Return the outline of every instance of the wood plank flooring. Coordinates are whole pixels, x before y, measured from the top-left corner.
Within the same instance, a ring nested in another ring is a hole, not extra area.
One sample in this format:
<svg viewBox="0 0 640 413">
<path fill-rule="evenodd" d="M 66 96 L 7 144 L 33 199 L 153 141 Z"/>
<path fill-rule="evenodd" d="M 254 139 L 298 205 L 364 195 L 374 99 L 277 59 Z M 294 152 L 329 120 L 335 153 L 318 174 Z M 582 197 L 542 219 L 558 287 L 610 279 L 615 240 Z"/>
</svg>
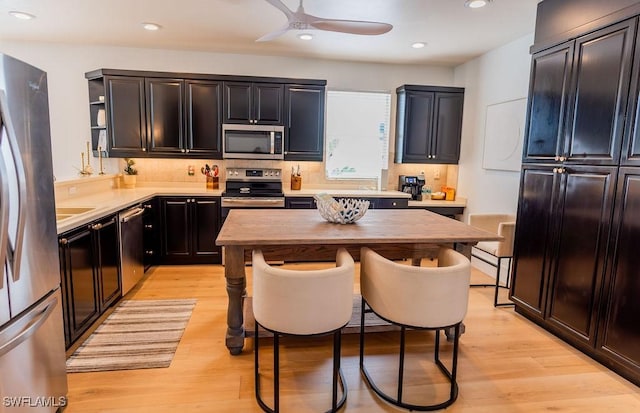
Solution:
<svg viewBox="0 0 640 413">
<path fill-rule="evenodd" d="M 170 368 L 69 374 L 69 404 L 65 413 L 118 412 L 172 412 L 243 413 L 261 412 L 254 397 L 252 340 L 248 340 L 242 356 L 231 356 L 224 345 L 227 303 L 223 266 L 166 266 L 153 268 L 126 299 L 196 298 L 198 300 Z M 640 411 L 640 389 L 562 341 L 518 315 L 510 307 L 493 309 L 493 288 L 471 288 L 468 316 L 465 320 L 466 332 L 461 338 L 458 377 L 460 392 L 458 399 L 447 411 L 452 412 L 497 413 L 559 411 L 564 412 L 623 412 Z M 281 401 L 283 411 L 299 413 L 326 410 L 330 401 L 331 338 L 317 338 L 285 342 L 282 348 Z M 406 395 L 418 403 L 424 397 L 442 395 L 445 390 L 438 374 L 417 376 L 416 369 L 432 369 L 432 332 L 411 332 L 408 339 Z M 358 371 L 358 335 L 344 335 L 343 339 L 342 364 L 349 391 L 345 412 L 389 412 L 402 411 L 378 399 L 367 387 Z M 367 363 L 371 372 L 388 389 L 397 368 L 397 333 L 375 333 L 367 336 Z M 265 373 L 262 386 L 266 395 L 270 390 L 269 340 L 262 340 L 260 354 Z M 474 270 L 473 282 L 488 281 L 488 276 Z M 446 346 L 442 357 L 448 364 L 450 348 Z M 322 264 L 299 264 L 313 269 Z M 248 275 L 250 292 L 250 268 L 246 268 Z"/>
</svg>

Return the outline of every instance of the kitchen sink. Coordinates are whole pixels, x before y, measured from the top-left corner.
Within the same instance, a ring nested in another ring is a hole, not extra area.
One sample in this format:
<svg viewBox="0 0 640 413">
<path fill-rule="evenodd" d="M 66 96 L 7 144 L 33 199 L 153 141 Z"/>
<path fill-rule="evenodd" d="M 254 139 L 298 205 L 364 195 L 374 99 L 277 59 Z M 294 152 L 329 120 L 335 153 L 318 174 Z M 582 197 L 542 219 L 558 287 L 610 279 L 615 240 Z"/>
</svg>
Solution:
<svg viewBox="0 0 640 413">
<path fill-rule="evenodd" d="M 95 207 L 60 207 L 56 208 L 56 214 L 59 215 L 74 215 L 89 212 L 95 209 Z"/>
</svg>

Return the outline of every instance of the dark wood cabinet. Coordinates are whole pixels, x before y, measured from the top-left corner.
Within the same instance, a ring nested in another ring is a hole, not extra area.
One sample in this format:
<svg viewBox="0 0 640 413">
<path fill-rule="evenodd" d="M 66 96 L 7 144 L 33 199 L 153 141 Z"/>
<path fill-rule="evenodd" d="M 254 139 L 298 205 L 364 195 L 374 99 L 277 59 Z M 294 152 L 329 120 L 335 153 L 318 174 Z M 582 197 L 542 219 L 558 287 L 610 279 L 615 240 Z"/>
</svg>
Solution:
<svg viewBox="0 0 640 413">
<path fill-rule="evenodd" d="M 116 217 L 111 216 L 61 235 L 59 239 L 59 246 L 62 284 L 63 288 L 63 307 L 66 344 L 67 348 L 77 340 L 107 308 L 119 299 L 121 295 L 119 260 L 119 241 Z"/>
<path fill-rule="evenodd" d="M 221 263 L 221 248 L 215 245 L 215 240 L 220 228 L 220 197 L 167 197 L 160 199 L 161 211 L 161 250 L 160 263 L 167 264 Z"/>
<path fill-rule="evenodd" d="M 464 88 L 458 88 L 405 85 L 397 88 L 396 145 L 396 163 L 424 163 L 457 164 L 459 159 L 464 95 Z"/>
<path fill-rule="evenodd" d="M 159 153 L 174 153 L 185 152 L 184 133 L 184 81 L 180 79 L 148 78 L 145 80 L 146 94 L 146 116 L 148 128 L 147 135 L 148 150 L 150 154 Z"/>
<path fill-rule="evenodd" d="M 550 160 L 593 164 L 614 165 L 619 162 L 625 124 L 628 92 L 631 76 L 632 54 L 636 31 L 636 20 L 632 19 L 581 37 L 576 40 L 536 54 L 533 59 L 530 93 L 529 120 L 528 131 L 523 160 L 537 162 Z"/>
<path fill-rule="evenodd" d="M 408 208 L 408 198 L 397 198 L 375 197 L 334 197 L 337 198 L 351 198 L 368 200 L 370 202 L 369 209 L 385 209 Z M 285 207 L 293 209 L 313 209 L 317 208 L 316 202 L 313 197 L 286 197 L 285 202 Z"/>
<path fill-rule="evenodd" d="M 185 149 L 190 156 L 202 155 L 214 159 L 222 159 L 221 127 L 222 111 L 222 82 L 189 80 L 185 80 L 185 88 L 186 96 L 185 100 L 186 130 Z"/>
<path fill-rule="evenodd" d="M 527 138 L 524 146 L 523 161 L 541 162 L 558 160 L 563 148 L 559 147 L 563 141 L 564 125 L 564 114 L 566 110 L 568 90 L 573 57 L 573 41 L 536 54 L 532 58 L 528 113 Z"/>
<path fill-rule="evenodd" d="M 174 158 L 182 157 L 214 159 L 222 159 L 222 123 L 286 125 L 285 140 L 285 160 L 306 160 L 319 161 L 323 160 L 325 87 L 327 81 L 319 80 L 203 74 L 100 69 L 84 74 L 88 80 L 92 155 L 97 158 L 99 145 L 103 157 L 141 157 Z"/>
<path fill-rule="evenodd" d="M 60 257 L 61 273 L 63 280 L 63 310 L 66 330 L 65 335 L 65 341 L 67 349 L 99 316 L 98 286 L 95 281 L 94 266 L 95 258 L 91 230 L 86 228 L 63 235 L 59 240 L 60 246 Z"/>
<path fill-rule="evenodd" d="M 94 238 L 94 246 L 97 254 L 96 273 L 99 288 L 100 306 L 100 312 L 102 313 L 121 296 L 119 241 L 119 237 L 117 220 L 117 216 L 114 216 L 100 221 L 92 226 Z"/>
<path fill-rule="evenodd" d="M 636 222 L 640 207 L 640 168 L 631 167 L 640 164 L 637 133 L 640 81 L 640 72 L 631 69 L 640 63 L 637 28 L 639 17 L 613 22 L 613 14 L 594 21 L 608 22 L 602 26 L 584 25 L 564 35 L 575 37 L 558 39 L 563 42 L 544 50 L 536 46 L 532 65 L 529 101 L 514 250 L 513 282 L 510 293 L 517 311 L 634 382 L 640 385 L 640 331 L 637 326 L 640 294 L 637 273 L 638 261 L 634 247 L 640 240 Z M 562 2 L 563 15 L 571 11 L 579 16 L 584 2 L 569 0 Z M 550 15 L 545 14 L 547 21 L 538 20 L 537 26 L 550 30 Z"/>
<path fill-rule="evenodd" d="M 566 338 L 583 342 L 593 346 L 608 248 L 608 237 L 613 204 L 617 168 L 594 166 L 565 166 L 561 167 L 526 165 L 523 171 L 521 187 L 521 201 L 517 219 L 516 232 L 517 249 L 514 266 L 515 278 L 512 291 L 512 299 L 533 316 L 545 322 Z"/>
<path fill-rule="evenodd" d="M 225 93 L 224 104 L 224 123 L 270 124 L 279 125 L 283 125 L 284 89 L 283 84 L 273 83 L 239 82 L 224 82 L 224 89 Z"/>
<path fill-rule="evenodd" d="M 285 89 L 285 160 L 318 161 L 322 161 L 324 153 L 324 124 L 325 102 L 325 86 L 298 85 L 288 84 Z"/>
<path fill-rule="evenodd" d="M 147 148 L 147 140 L 144 78 L 136 77 L 126 77 L 106 76 L 104 79 L 106 90 L 105 102 L 107 106 L 106 114 L 107 118 L 107 148 L 103 148 L 107 157 L 122 157 L 137 156 L 146 152 Z M 92 144 L 95 151 L 93 156 L 97 156 L 99 137 L 92 134 Z"/>
<path fill-rule="evenodd" d="M 640 256 L 637 251 L 637 247 L 640 243 L 640 228 L 637 224 L 640 211 L 640 168 L 621 168 L 619 173 L 614 220 L 614 228 L 611 239 L 612 253 L 611 267 L 606 280 L 604 294 L 602 309 L 603 313 L 599 330 L 597 348 L 613 366 L 624 371 L 628 375 L 637 376 L 640 369 L 640 346 L 637 341 L 640 336 L 640 324 L 637 319 L 640 312 L 640 285 L 638 273 L 640 266 Z"/>
<path fill-rule="evenodd" d="M 317 207 L 315 199 L 312 197 L 285 197 L 285 208 L 294 209 L 316 209 Z"/>
<path fill-rule="evenodd" d="M 145 210 L 143 214 L 143 263 L 145 272 L 152 266 L 156 264 L 159 250 L 159 222 L 159 210 L 157 197 L 153 199 L 143 202 L 142 206 Z"/>
</svg>

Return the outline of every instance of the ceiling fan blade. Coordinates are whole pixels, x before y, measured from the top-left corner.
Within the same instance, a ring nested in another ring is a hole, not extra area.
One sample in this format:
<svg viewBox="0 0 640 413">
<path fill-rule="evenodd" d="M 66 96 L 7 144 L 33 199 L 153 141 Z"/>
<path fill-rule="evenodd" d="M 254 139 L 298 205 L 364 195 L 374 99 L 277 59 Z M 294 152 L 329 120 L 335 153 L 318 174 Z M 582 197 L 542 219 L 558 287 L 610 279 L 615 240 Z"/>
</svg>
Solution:
<svg viewBox="0 0 640 413">
<path fill-rule="evenodd" d="M 294 13 L 284 4 L 279 0 L 264 0 L 275 7 L 284 13 L 288 19 L 291 19 Z"/>
<path fill-rule="evenodd" d="M 380 35 L 388 32 L 393 28 L 392 24 L 377 22 L 347 20 L 325 19 L 319 19 L 308 23 L 313 27 L 320 30 L 339 32 L 363 35 Z"/>
<path fill-rule="evenodd" d="M 288 24 L 283 27 L 282 28 L 267 34 L 257 39 L 256 42 L 264 42 L 272 40 L 282 35 L 288 31 L 290 27 L 289 24 Z"/>
</svg>

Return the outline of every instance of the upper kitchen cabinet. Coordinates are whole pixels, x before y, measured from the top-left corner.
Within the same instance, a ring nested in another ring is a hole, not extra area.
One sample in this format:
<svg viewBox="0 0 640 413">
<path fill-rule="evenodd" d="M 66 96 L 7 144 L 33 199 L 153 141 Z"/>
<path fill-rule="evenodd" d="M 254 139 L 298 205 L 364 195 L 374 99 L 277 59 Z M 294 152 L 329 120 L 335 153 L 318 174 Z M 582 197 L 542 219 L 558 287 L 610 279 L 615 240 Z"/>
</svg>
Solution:
<svg viewBox="0 0 640 413">
<path fill-rule="evenodd" d="M 222 106 L 221 82 L 180 79 L 146 78 L 147 116 L 148 130 L 147 134 L 148 150 L 150 155 L 161 154 L 187 155 L 191 157 L 221 158 L 221 147 L 220 122 Z"/>
<path fill-rule="evenodd" d="M 314 161 L 322 161 L 324 148 L 324 132 L 325 86 L 286 84 L 285 89 L 285 160 Z"/>
<path fill-rule="evenodd" d="M 276 83 L 232 82 L 224 82 L 225 97 L 224 102 L 224 118 L 223 123 L 264 124 L 283 125 L 283 113 L 284 85 Z"/>
<path fill-rule="evenodd" d="M 145 72 L 102 69 L 88 73 L 92 140 L 92 147 L 96 157 L 98 148 L 102 146 L 103 156 L 114 157 L 179 157 L 184 156 L 214 159 L 221 159 L 222 82 L 211 76 L 195 75 L 191 78 L 175 76 L 179 73 Z"/>
<path fill-rule="evenodd" d="M 146 157 L 169 158 L 180 157 L 222 159 L 222 123 L 286 125 L 285 140 L 285 160 L 323 160 L 325 80 L 238 76 L 225 75 L 137 71 L 109 69 L 99 69 L 85 74 L 89 84 L 91 140 L 94 156 L 98 156 L 98 146 L 102 147 L 102 155 L 106 157 Z"/>
<path fill-rule="evenodd" d="M 618 164 L 624 129 L 634 41 L 636 34 L 636 19 L 631 19 L 578 38 L 572 41 L 538 53 L 533 56 L 527 134 L 523 162 L 538 162 L 553 161 L 610 165 Z"/>
<path fill-rule="evenodd" d="M 89 80 L 90 92 L 92 124 L 92 146 L 95 157 L 99 146 L 103 152 L 103 156 L 110 157 L 121 157 L 136 156 L 146 151 L 146 125 L 145 102 L 145 89 L 144 78 L 135 77 L 104 76 L 106 77 Z M 98 117 L 106 117 L 106 128 L 100 127 Z M 99 111 L 103 106 L 103 100 L 105 111 L 99 116 Z"/>
<path fill-rule="evenodd" d="M 184 134 L 184 81 L 180 79 L 146 78 L 145 83 L 147 102 L 146 106 L 147 110 L 146 115 L 148 127 L 147 141 L 149 153 L 185 153 Z"/>
<path fill-rule="evenodd" d="M 524 152 L 524 160 L 535 161 L 559 160 L 559 155 L 562 151 L 560 144 L 563 140 L 563 122 L 569 85 L 569 78 L 573 56 L 573 41 L 536 54 L 532 57 L 531 78 L 529 96 L 527 135 Z"/>
<path fill-rule="evenodd" d="M 459 159 L 464 97 L 464 88 L 405 85 L 397 88 L 396 147 L 396 163 L 422 163 L 457 164 Z"/>
<path fill-rule="evenodd" d="M 186 94 L 185 103 L 186 127 L 186 149 L 191 156 L 201 155 L 215 159 L 222 159 L 221 135 L 222 101 L 223 97 L 222 90 L 222 82 L 212 81 L 185 80 L 185 90 Z"/>
</svg>

